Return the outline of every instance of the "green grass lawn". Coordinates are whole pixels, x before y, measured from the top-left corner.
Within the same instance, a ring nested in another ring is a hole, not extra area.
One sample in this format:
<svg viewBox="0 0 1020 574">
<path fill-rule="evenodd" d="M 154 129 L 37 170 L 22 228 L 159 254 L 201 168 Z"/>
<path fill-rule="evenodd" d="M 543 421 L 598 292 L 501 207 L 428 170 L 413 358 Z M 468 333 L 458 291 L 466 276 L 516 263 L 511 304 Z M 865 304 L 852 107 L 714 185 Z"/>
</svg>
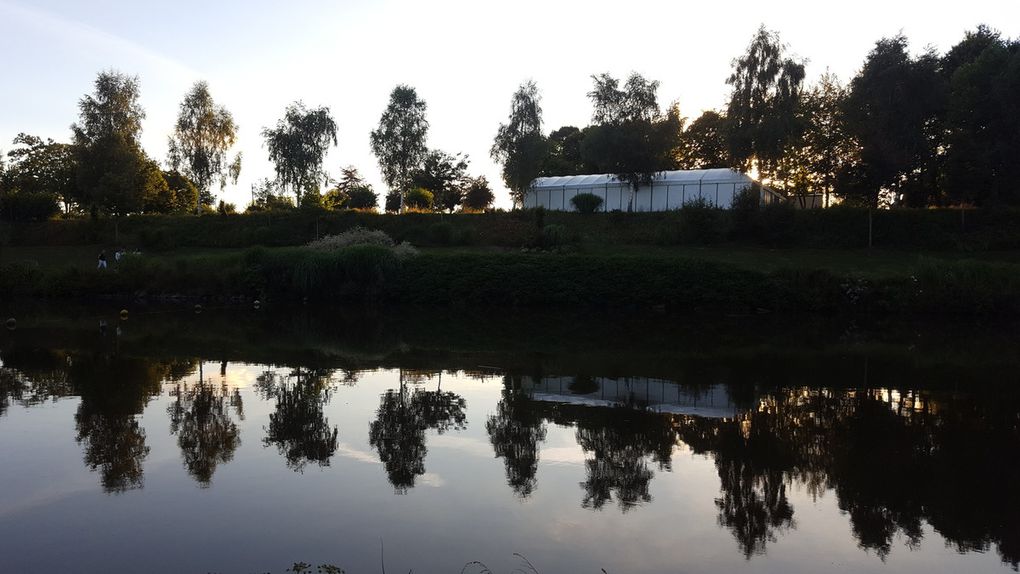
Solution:
<svg viewBox="0 0 1020 574">
<path fill-rule="evenodd" d="M 582 244 L 566 252 L 588 255 L 639 256 L 700 259 L 748 270 L 768 272 L 784 269 L 824 269 L 835 273 L 856 275 L 864 277 L 892 277 L 902 274 L 923 258 L 996 262 L 1013 267 L 1020 273 L 1020 251 L 1008 251 L 973 253 L 951 252 L 926 252 L 895 250 L 854 250 L 791 248 L 777 249 L 729 244 L 706 246 L 653 246 L 631 245 L 613 246 Z M 114 263 L 112 247 L 98 245 L 80 245 L 76 246 L 24 246 L 0 248 L 0 264 L 10 262 L 36 262 L 41 268 L 52 269 L 75 267 L 81 269 L 95 269 L 99 251 L 105 248 L 111 267 Z M 192 248 L 165 252 L 143 253 L 143 256 L 174 259 L 202 256 L 225 256 L 245 251 L 241 249 Z M 424 248 L 423 253 L 514 253 L 520 250 L 483 246 L 474 247 Z"/>
</svg>

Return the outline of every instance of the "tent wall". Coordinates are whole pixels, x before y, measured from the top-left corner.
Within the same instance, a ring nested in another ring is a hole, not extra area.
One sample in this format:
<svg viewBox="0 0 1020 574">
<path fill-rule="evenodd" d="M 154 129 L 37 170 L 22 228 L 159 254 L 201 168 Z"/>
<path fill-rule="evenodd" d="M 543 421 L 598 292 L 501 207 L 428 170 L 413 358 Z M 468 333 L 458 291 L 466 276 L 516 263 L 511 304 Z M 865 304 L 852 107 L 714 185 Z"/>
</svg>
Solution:
<svg viewBox="0 0 1020 574">
<path fill-rule="evenodd" d="M 674 183 L 665 181 L 642 186 L 632 195 L 629 185 L 617 183 L 591 186 L 536 186 L 525 195 L 524 207 L 532 208 L 540 206 L 550 210 L 574 211 L 571 200 L 576 194 L 591 193 L 603 198 L 602 211 L 634 211 L 639 212 L 679 210 L 684 204 L 702 199 L 710 205 L 726 209 L 730 207 L 735 196 L 754 183 L 749 179 L 743 180 Z M 766 204 L 776 200 L 775 194 L 763 189 L 762 202 Z"/>
</svg>

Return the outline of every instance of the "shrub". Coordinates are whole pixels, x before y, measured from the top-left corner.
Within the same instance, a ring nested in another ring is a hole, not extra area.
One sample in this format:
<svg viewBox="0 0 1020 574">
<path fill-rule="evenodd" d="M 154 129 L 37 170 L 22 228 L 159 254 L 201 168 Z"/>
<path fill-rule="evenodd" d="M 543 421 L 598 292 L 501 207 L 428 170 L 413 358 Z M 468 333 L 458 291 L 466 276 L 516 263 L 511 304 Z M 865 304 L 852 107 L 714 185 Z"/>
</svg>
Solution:
<svg viewBox="0 0 1020 574">
<path fill-rule="evenodd" d="M 680 238 L 685 242 L 694 243 L 714 243 L 722 240 L 726 234 L 726 218 L 723 210 L 713 205 L 703 198 L 699 198 L 686 202 L 681 210 Z"/>
<path fill-rule="evenodd" d="M 375 209 L 378 205 L 378 198 L 370 186 L 366 185 L 360 185 L 354 187 L 349 191 L 345 207 L 351 209 Z"/>
<path fill-rule="evenodd" d="M 55 195 L 48 193 L 20 193 L 16 192 L 0 195 L 0 217 L 9 221 L 40 221 L 50 219 L 60 212 L 58 201 Z"/>
<path fill-rule="evenodd" d="M 307 246 L 313 249 L 327 251 L 341 249 L 355 245 L 376 245 L 389 248 L 395 245 L 393 239 L 383 231 L 367 229 L 359 226 L 354 227 L 337 235 L 328 235 L 308 243 Z"/>
<path fill-rule="evenodd" d="M 429 191 L 420 187 L 409 190 L 405 197 L 405 207 L 410 209 L 421 210 L 431 210 L 434 202 L 434 195 Z"/>
<path fill-rule="evenodd" d="M 347 249 L 352 247 L 373 246 L 383 248 L 388 250 L 399 258 L 416 255 L 417 251 L 413 246 L 405 242 L 398 244 L 388 235 L 380 230 L 372 230 L 358 226 L 336 235 L 328 235 L 307 244 L 312 250 L 329 252 Z"/>
<path fill-rule="evenodd" d="M 599 210 L 603 203 L 603 198 L 591 193 L 580 193 L 571 198 L 570 202 L 577 211 L 583 214 L 592 214 Z"/>
</svg>

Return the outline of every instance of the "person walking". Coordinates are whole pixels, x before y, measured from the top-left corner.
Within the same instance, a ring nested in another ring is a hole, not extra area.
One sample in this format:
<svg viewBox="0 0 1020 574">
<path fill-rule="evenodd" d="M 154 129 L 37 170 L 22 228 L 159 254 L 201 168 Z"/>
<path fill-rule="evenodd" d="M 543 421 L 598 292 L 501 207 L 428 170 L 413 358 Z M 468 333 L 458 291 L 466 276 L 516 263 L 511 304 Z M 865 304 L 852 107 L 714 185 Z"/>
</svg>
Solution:
<svg viewBox="0 0 1020 574">
<path fill-rule="evenodd" d="M 105 254 L 105 250 L 102 250 L 98 257 L 98 261 L 97 270 L 107 269 L 107 259 Z"/>
</svg>

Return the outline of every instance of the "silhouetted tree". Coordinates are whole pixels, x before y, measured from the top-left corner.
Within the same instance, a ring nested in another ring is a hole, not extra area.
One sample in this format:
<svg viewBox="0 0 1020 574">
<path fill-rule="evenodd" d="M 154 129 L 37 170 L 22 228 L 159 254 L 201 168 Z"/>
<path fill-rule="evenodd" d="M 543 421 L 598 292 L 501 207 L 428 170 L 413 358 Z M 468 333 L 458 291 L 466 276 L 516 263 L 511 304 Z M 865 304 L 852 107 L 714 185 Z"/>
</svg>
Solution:
<svg viewBox="0 0 1020 574">
<path fill-rule="evenodd" d="M 206 82 L 200 81 L 194 84 L 181 103 L 175 128 L 169 139 L 169 163 L 172 169 L 185 175 L 200 190 L 199 199 L 202 205 L 211 205 L 215 202 L 211 192 L 212 183 L 218 182 L 221 190 L 225 187 L 228 179 L 236 183 L 241 170 L 241 152 L 237 153 L 233 160 L 228 162 L 227 153 L 236 141 L 237 128 L 232 115 L 226 108 L 214 102 Z"/>
<path fill-rule="evenodd" d="M 276 399 L 276 411 L 270 415 L 270 422 L 262 443 L 266 446 L 274 445 L 286 459 L 288 467 L 301 472 L 308 463 L 314 463 L 321 467 L 328 466 L 338 446 L 338 427 L 330 425 L 322 410 L 329 397 L 329 376 L 327 372 L 313 371 L 303 371 L 299 368 L 293 375 L 296 379 L 296 383 L 279 382 L 273 376 L 263 380 L 261 384 L 264 393 L 269 393 Z"/>
<path fill-rule="evenodd" d="M 491 207 L 495 199 L 495 196 L 491 189 L 487 180 L 483 175 L 476 178 L 469 178 L 466 183 L 462 208 L 471 211 L 482 211 Z"/>
<path fill-rule="evenodd" d="M 762 26 L 755 34 L 744 55 L 733 61 L 733 71 L 727 82 L 733 89 L 727 110 L 729 155 L 735 166 L 745 171 L 756 165 L 760 174 L 773 180 L 773 185 L 783 186 L 785 176 L 778 167 L 788 144 L 800 131 L 796 116 L 805 71 L 803 63 L 785 55 L 785 48 L 777 34 Z"/>
<path fill-rule="evenodd" d="M 537 484 L 536 475 L 539 458 L 539 444 L 546 439 L 547 432 L 546 425 L 537 409 L 531 408 L 530 401 L 521 393 L 506 387 L 502 393 L 502 397 L 497 406 L 497 413 L 489 417 L 486 426 L 496 457 L 504 459 L 508 484 L 519 497 L 526 498 L 532 494 Z M 504 384 L 511 383 L 508 377 Z"/>
<path fill-rule="evenodd" d="M 585 163 L 581 153 L 581 148 L 585 133 L 573 126 L 564 126 L 550 133 L 547 141 L 548 145 L 547 155 L 543 163 L 541 175 L 546 176 L 553 176 L 576 175 L 594 173 L 598 168 Z"/>
<path fill-rule="evenodd" d="M 419 98 L 415 89 L 405 85 L 399 85 L 391 92 L 389 104 L 381 116 L 378 128 L 371 133 L 370 140 L 372 150 L 378 160 L 384 181 L 396 195 L 397 210 L 390 210 L 391 200 L 387 196 L 386 207 L 387 211 L 399 211 L 403 204 L 403 194 L 412 188 L 412 172 L 421 165 L 428 151 L 426 143 L 429 124 L 425 116 L 427 107 L 426 103 Z"/>
<path fill-rule="evenodd" d="M 729 157 L 726 136 L 726 117 L 715 111 L 706 111 L 687 126 L 680 138 L 680 143 L 677 160 L 678 166 L 682 169 L 706 169 L 731 167 L 732 163 Z"/>
<path fill-rule="evenodd" d="M 286 108 L 284 117 L 278 121 L 276 127 L 263 129 L 262 134 L 266 141 L 265 145 L 269 153 L 269 158 L 274 164 L 277 179 L 282 189 L 290 189 L 295 195 L 296 204 L 300 207 L 305 195 L 318 194 L 320 182 L 325 185 L 327 177 L 322 167 L 326 155 L 331 145 L 337 146 L 337 126 L 328 107 L 308 109 L 300 100 Z"/>
<path fill-rule="evenodd" d="M 217 388 L 207 382 L 202 381 L 192 386 L 178 384 L 172 392 L 176 400 L 168 406 L 171 434 L 176 434 L 187 471 L 203 486 L 209 485 L 218 464 L 224 464 L 232 460 L 234 453 L 241 443 L 240 430 L 232 419 L 228 408 L 233 408 L 236 415 L 243 421 L 243 402 L 240 394 L 236 389 L 231 392 L 224 386 Z"/>
<path fill-rule="evenodd" d="M 593 76 L 595 88 L 588 94 L 593 103 L 593 126 L 585 131 L 581 146 L 581 154 L 584 161 L 597 167 L 599 171 L 614 174 L 617 179 L 626 183 L 632 188 L 631 208 L 634 194 L 641 185 L 649 184 L 656 173 L 675 167 L 675 155 L 684 121 L 675 104 L 664 117 L 661 113 L 657 101 L 658 82 L 647 80 L 635 73 L 631 75 L 623 89 L 619 88 L 618 81 L 607 74 Z"/>
<path fill-rule="evenodd" d="M 529 80 L 521 84 L 512 97 L 511 108 L 507 123 L 500 125 L 490 152 L 492 159 L 501 165 L 503 180 L 510 190 L 512 199 L 515 205 L 523 205 L 523 199 L 533 180 L 541 174 L 548 147 L 545 139 L 542 134 L 542 120 L 541 97 L 534 81 Z"/>
<path fill-rule="evenodd" d="M 937 54 L 930 51 L 917 58 L 910 57 L 906 38 L 901 35 L 879 41 L 869 55 L 858 75 L 853 78 L 845 105 L 848 130 L 860 144 L 860 162 L 854 169 L 847 188 L 850 193 L 856 190 L 866 204 L 878 205 L 879 190 L 887 190 L 893 203 L 921 206 L 937 200 L 937 156 L 939 123 L 945 107 L 945 80 L 939 75 Z"/>
<path fill-rule="evenodd" d="M 468 166 L 467 156 L 459 154 L 451 155 L 439 150 L 430 150 L 424 157 L 420 166 L 412 171 L 411 180 L 413 186 L 427 190 L 433 195 L 433 207 L 438 210 L 445 210 L 451 212 L 462 203 L 467 179 L 466 171 Z"/>
<path fill-rule="evenodd" d="M 82 98 L 79 103 L 80 120 L 72 126 L 77 173 L 77 190 L 79 194 L 74 201 L 83 208 L 117 214 L 137 212 L 142 208 L 142 200 L 151 170 L 147 169 L 147 159 L 140 145 L 141 122 L 146 115 L 138 102 L 139 87 L 137 78 L 110 71 L 100 73 L 95 82 L 95 92 Z"/>
</svg>

